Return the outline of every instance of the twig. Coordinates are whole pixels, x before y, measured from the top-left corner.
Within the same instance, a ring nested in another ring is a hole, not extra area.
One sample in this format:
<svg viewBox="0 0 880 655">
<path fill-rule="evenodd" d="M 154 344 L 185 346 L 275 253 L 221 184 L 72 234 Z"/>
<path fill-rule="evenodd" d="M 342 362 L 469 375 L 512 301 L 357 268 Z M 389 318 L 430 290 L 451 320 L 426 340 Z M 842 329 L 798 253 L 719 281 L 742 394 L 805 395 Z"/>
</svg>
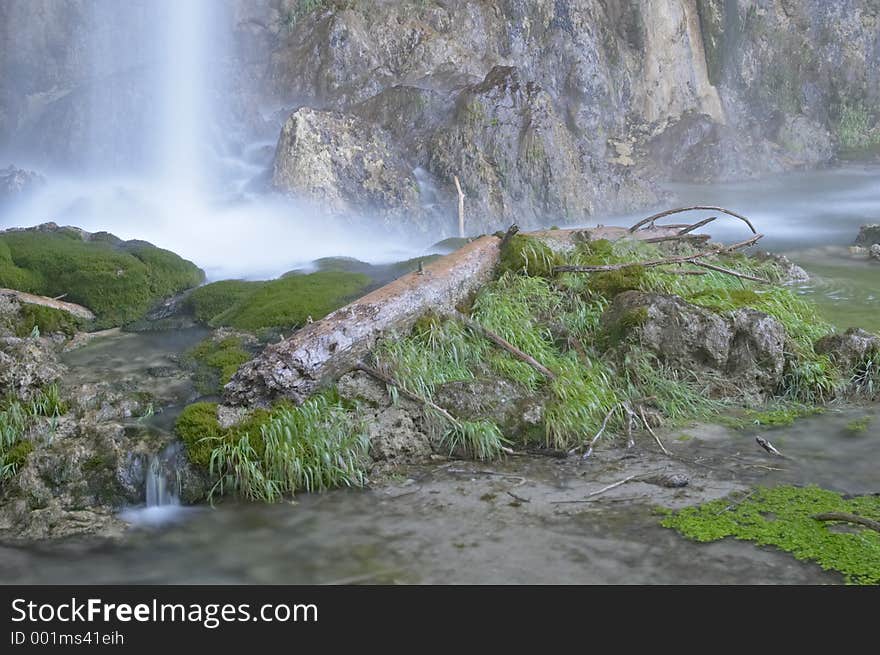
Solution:
<svg viewBox="0 0 880 655">
<path fill-rule="evenodd" d="M 628 230 L 633 233 L 643 226 L 649 223 L 653 224 L 657 220 L 664 217 L 678 213 L 697 210 L 717 211 L 736 218 L 746 223 L 753 233 L 757 232 L 748 218 L 739 214 L 721 207 L 713 206 L 691 206 L 693 207 L 680 208 L 668 210 L 650 216 L 638 222 Z"/>
<path fill-rule="evenodd" d="M 648 422 L 644 411 L 644 407 L 640 405 L 640 413 L 642 421 L 646 428 L 662 451 L 665 455 L 669 456 L 670 454 L 652 428 Z"/>
<path fill-rule="evenodd" d="M 589 443 L 586 452 L 583 457 L 585 459 L 590 457 L 593 451 L 593 447 L 602 435 L 607 427 L 608 422 L 613 414 L 618 408 L 620 404 L 615 404 L 606 415 L 600 428 L 600 429 Z M 569 455 L 573 454 L 581 448 L 577 447 L 569 451 Z"/>
<path fill-rule="evenodd" d="M 646 474 L 635 474 L 602 488 L 589 494 L 582 499 L 574 500 L 553 501 L 552 504 L 572 504 L 576 503 L 589 502 L 591 498 L 595 497 L 620 486 Z"/>
<path fill-rule="evenodd" d="M 521 361 L 529 365 L 539 373 L 551 380 L 556 380 L 556 375 L 532 357 L 514 346 L 497 334 L 486 328 L 477 322 L 458 311 L 454 311 L 455 317 L 472 330 L 480 334 Z"/>
<path fill-rule="evenodd" d="M 404 388 L 398 381 L 374 368 L 367 365 L 363 362 L 359 362 L 354 369 L 361 371 L 390 386 L 397 388 L 400 393 L 411 400 L 420 404 L 431 408 L 442 416 L 453 425 L 457 425 L 458 421 L 446 410 L 431 401 L 409 391 Z"/>
<path fill-rule="evenodd" d="M 681 241 L 706 242 L 711 239 L 711 235 L 699 234 L 684 234 L 679 233 L 675 234 L 647 238 L 643 240 L 646 243 L 658 243 L 672 241 Z"/>
<path fill-rule="evenodd" d="M 852 514 L 841 512 L 829 512 L 813 515 L 812 518 L 821 521 L 837 521 L 858 524 L 873 530 L 880 532 L 880 521 L 876 521 L 868 518 Z"/>
<path fill-rule="evenodd" d="M 755 494 L 756 492 L 754 489 L 742 498 L 728 505 L 721 510 L 716 513 L 715 516 L 720 515 L 727 511 L 731 511 L 746 500 Z"/>
<path fill-rule="evenodd" d="M 683 228 L 677 235 L 684 235 L 694 231 L 718 219 L 716 215 L 708 218 Z"/>
<path fill-rule="evenodd" d="M 516 500 L 521 502 L 524 503 L 531 503 L 530 499 L 525 498 L 516 494 L 509 490 L 505 491 L 505 493 Z"/>
<path fill-rule="evenodd" d="M 770 285 L 774 284 L 771 281 L 761 278 L 742 273 L 711 264 L 699 261 L 692 262 L 692 264 L 700 267 L 734 276 L 738 278 L 744 279 Z"/>
<path fill-rule="evenodd" d="M 692 263 L 704 257 L 723 254 L 752 245 L 764 236 L 758 234 L 748 240 L 718 249 L 707 250 L 691 255 L 636 262 L 623 263 L 606 265 L 580 266 L 567 265 L 554 267 L 553 272 L 558 273 L 566 272 L 579 273 L 590 273 L 614 271 L 635 266 L 647 268 L 679 263 Z"/>
</svg>

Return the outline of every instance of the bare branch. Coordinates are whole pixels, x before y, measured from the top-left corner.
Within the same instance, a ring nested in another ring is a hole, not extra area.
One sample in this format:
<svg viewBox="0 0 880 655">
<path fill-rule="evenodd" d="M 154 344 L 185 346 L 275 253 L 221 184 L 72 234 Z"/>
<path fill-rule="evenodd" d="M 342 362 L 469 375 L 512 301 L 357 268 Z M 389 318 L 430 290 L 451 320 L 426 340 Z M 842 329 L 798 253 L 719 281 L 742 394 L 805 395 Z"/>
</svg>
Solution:
<svg viewBox="0 0 880 655">
<path fill-rule="evenodd" d="M 736 218 L 746 223 L 753 233 L 758 233 L 749 219 L 737 213 L 721 207 L 713 206 L 691 206 L 693 207 L 680 208 L 668 210 L 650 216 L 638 222 L 629 229 L 630 232 L 635 232 L 645 225 L 650 223 L 652 226 L 656 220 L 671 215 L 684 212 L 698 210 L 717 211 Z"/>
</svg>

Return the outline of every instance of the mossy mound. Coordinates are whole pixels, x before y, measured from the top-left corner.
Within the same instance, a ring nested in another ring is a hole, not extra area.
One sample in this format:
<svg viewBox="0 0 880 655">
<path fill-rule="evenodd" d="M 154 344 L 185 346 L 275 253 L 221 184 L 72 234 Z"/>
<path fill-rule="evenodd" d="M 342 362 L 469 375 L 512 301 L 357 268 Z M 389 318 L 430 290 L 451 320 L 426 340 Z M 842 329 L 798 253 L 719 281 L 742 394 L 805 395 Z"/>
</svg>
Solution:
<svg viewBox="0 0 880 655">
<path fill-rule="evenodd" d="M 545 277 L 552 276 L 554 267 L 564 263 L 563 257 L 537 239 L 520 234 L 509 238 L 503 247 L 498 267 L 499 275 L 507 272 L 520 273 L 530 276 Z"/>
<path fill-rule="evenodd" d="M 204 273 L 192 263 L 171 252 L 141 241 L 124 242 L 106 233 L 91 235 L 72 228 L 39 229 L 0 232 L 0 286 L 52 297 L 64 295 L 65 300 L 83 305 L 96 314 L 94 327 L 101 328 L 124 325 L 142 317 L 159 301 L 202 283 Z"/>
<path fill-rule="evenodd" d="M 186 354 L 185 360 L 192 363 L 196 369 L 195 378 L 195 384 L 199 391 L 206 394 L 219 393 L 223 387 L 243 364 L 253 357 L 244 347 L 243 340 L 240 336 L 231 335 L 217 340 L 210 338 L 204 340 Z"/>
<path fill-rule="evenodd" d="M 252 411 L 246 420 L 236 426 L 228 428 L 221 428 L 217 416 L 218 403 L 206 402 L 197 402 L 186 407 L 176 421 L 175 428 L 176 434 L 184 442 L 189 460 L 193 463 L 206 469 L 210 466 L 212 452 L 221 443 L 235 444 L 246 434 L 257 453 L 262 454 L 264 448 L 261 436 L 261 427 L 271 415 L 269 411 L 260 409 Z"/>
<path fill-rule="evenodd" d="M 270 410 L 254 409 L 240 424 L 222 429 L 217 418 L 217 405 L 213 403 L 197 403 L 186 408 L 178 419 L 175 430 L 185 445 L 191 462 L 208 469 L 215 482 L 210 495 L 234 494 L 250 500 L 273 502 L 301 490 L 312 492 L 342 486 L 362 486 L 366 481 L 366 469 L 368 462 L 369 438 L 362 425 L 332 390 L 309 398 L 300 407 L 283 402 L 277 404 Z"/>
<path fill-rule="evenodd" d="M 831 524 L 813 518 L 817 513 L 840 512 L 880 521 L 880 497 L 868 496 L 846 499 L 837 493 L 812 486 L 803 488 L 784 486 L 772 489 L 760 488 L 743 499 L 720 499 L 671 514 L 661 522 L 663 526 L 675 529 L 688 538 L 701 542 L 717 541 L 726 537 L 750 541 L 763 546 L 773 546 L 794 555 L 797 559 L 816 562 L 824 569 L 837 571 L 843 574 L 847 582 L 859 584 L 880 584 L 880 533 L 860 526 L 850 526 L 844 531 L 834 530 Z"/>
<path fill-rule="evenodd" d="M 273 328 L 287 329 L 302 326 L 310 318 L 316 321 L 361 295 L 372 281 L 365 274 L 340 271 L 323 271 L 306 275 L 293 275 L 270 281 L 253 281 L 231 280 L 216 282 L 197 289 L 190 296 L 188 301 L 197 319 L 214 327 L 226 326 L 247 331 L 255 331 Z"/>
<path fill-rule="evenodd" d="M 73 335 L 83 326 L 83 322 L 67 312 L 49 307 L 31 304 L 24 304 L 20 308 L 15 321 L 15 332 L 18 337 L 25 337 L 31 335 L 36 330 L 40 335 L 57 334 L 63 334 L 68 337 Z"/>
</svg>

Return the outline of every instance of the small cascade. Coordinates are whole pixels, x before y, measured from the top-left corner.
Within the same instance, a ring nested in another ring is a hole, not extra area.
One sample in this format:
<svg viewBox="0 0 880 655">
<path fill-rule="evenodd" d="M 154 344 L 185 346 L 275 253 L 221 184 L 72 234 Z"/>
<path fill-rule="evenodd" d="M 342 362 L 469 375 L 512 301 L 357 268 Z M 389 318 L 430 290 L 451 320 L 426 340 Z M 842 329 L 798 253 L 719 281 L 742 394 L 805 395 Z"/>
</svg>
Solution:
<svg viewBox="0 0 880 655">
<path fill-rule="evenodd" d="M 122 519 L 134 525 L 154 527 L 173 522 L 181 519 L 186 510 L 180 503 L 180 477 L 177 466 L 182 454 L 182 443 L 173 443 L 158 453 L 149 456 L 143 469 L 144 475 L 145 506 L 129 508 L 120 513 Z"/>
<path fill-rule="evenodd" d="M 180 505 L 179 496 L 179 484 L 177 478 L 176 471 L 168 471 L 167 462 L 163 462 L 161 455 L 151 455 L 145 477 L 145 492 L 147 508 Z"/>
</svg>

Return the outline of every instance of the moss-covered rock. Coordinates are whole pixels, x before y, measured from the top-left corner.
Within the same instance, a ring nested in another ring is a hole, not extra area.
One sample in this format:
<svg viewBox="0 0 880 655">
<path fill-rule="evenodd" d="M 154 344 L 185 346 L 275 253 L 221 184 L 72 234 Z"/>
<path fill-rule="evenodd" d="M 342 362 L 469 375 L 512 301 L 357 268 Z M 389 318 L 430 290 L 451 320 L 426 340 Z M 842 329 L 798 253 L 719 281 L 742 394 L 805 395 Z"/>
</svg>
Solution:
<svg viewBox="0 0 880 655">
<path fill-rule="evenodd" d="M 323 271 L 306 275 L 293 275 L 270 281 L 252 281 L 230 280 L 213 283 L 197 289 L 190 295 L 189 303 L 198 319 L 215 327 L 226 326 L 241 330 L 254 331 L 273 328 L 295 328 L 304 324 L 310 319 L 317 320 L 354 299 L 364 292 L 372 280 L 364 274 L 339 271 Z"/>
<path fill-rule="evenodd" d="M 105 233 L 90 234 L 74 228 L 60 228 L 52 223 L 32 229 L 0 232 L 0 286 L 52 297 L 64 295 L 66 300 L 86 306 L 96 314 L 95 327 L 99 328 L 123 325 L 144 316 L 150 308 L 162 299 L 198 285 L 205 276 L 198 267 L 175 254 L 141 241 L 125 242 Z"/>
<path fill-rule="evenodd" d="M 234 426 L 225 428 L 221 426 L 218 417 L 218 404 L 209 402 L 197 402 L 186 407 L 176 421 L 175 432 L 185 445 L 188 458 L 192 463 L 205 468 L 209 468 L 212 451 L 222 443 L 237 443 L 243 435 L 248 435 L 251 445 L 259 456 L 264 452 L 264 446 L 261 436 L 261 426 L 265 424 L 272 414 L 267 410 L 255 409 L 243 420 Z"/>
<path fill-rule="evenodd" d="M 20 307 L 15 326 L 15 332 L 18 337 L 25 337 L 33 334 L 35 329 L 40 335 L 61 334 L 69 337 L 74 335 L 82 326 L 81 322 L 70 313 L 49 307 L 31 304 L 25 304 Z"/>
</svg>

